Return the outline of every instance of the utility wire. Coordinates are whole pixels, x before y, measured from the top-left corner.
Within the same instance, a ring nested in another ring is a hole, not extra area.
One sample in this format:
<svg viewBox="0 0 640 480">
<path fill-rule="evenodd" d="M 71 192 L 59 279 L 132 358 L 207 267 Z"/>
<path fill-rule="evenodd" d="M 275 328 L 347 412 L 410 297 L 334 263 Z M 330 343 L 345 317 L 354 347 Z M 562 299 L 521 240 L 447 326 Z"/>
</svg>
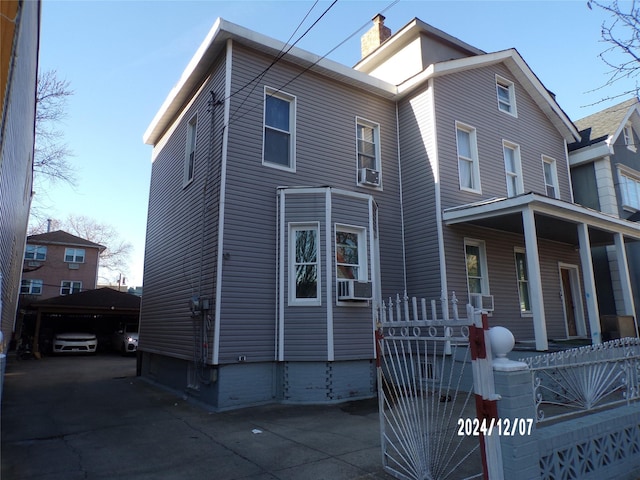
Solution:
<svg viewBox="0 0 640 480">
<path fill-rule="evenodd" d="M 294 81 L 307 72 L 325 58 L 347 42 L 369 25 L 370 21 L 368 21 L 361 26 L 338 44 L 323 55 L 310 65 L 304 69 L 298 74 L 275 90 L 275 93 L 279 92 Z M 229 122 L 229 126 L 234 121 L 240 120 L 243 117 L 257 108 L 262 105 L 262 101 L 258 102 L 255 102 L 253 106 L 242 113 L 239 117 L 230 119 Z M 395 0 L 378 13 L 382 14 L 397 4 L 401 0 Z"/>
<path fill-rule="evenodd" d="M 230 122 L 233 120 L 236 113 L 244 104 L 251 95 L 257 86 L 258 83 L 275 64 L 280 60 L 298 43 L 302 40 L 329 11 L 336 4 L 338 0 L 334 0 L 331 4 L 296 41 L 291 44 L 286 48 L 288 43 L 299 29 L 310 14 L 317 3 L 317 0 L 307 13 L 303 19 L 287 41 L 287 42 L 276 56 L 269 66 L 244 85 L 234 92 L 230 94 L 228 98 L 230 98 L 236 95 L 248 87 L 249 85 L 254 84 L 254 86 L 241 103 L 231 115 Z"/>
</svg>

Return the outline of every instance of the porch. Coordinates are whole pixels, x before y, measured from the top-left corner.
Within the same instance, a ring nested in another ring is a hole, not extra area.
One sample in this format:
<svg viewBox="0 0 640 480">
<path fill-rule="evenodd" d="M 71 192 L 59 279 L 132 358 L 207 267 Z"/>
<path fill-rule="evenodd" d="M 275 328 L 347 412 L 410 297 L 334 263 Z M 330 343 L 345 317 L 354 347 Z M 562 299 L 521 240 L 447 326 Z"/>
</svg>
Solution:
<svg viewBox="0 0 640 480">
<path fill-rule="evenodd" d="M 616 286 L 615 295 L 618 301 L 617 316 L 632 316 L 634 333 L 638 334 L 635 309 L 625 247 L 627 243 L 640 241 L 640 225 L 571 203 L 532 193 L 508 198 L 495 198 L 445 209 L 443 213 L 443 222 L 445 226 L 465 225 L 482 227 L 523 236 L 526 254 L 526 267 L 528 274 L 528 290 L 535 340 L 535 350 L 546 351 L 550 349 L 548 337 L 540 262 L 539 240 L 543 239 L 573 246 L 579 253 L 580 269 L 567 265 L 566 272 L 561 271 L 561 275 L 566 275 L 567 286 L 580 281 L 584 290 L 581 294 L 580 304 L 585 303 L 584 316 L 588 325 L 592 344 L 602 343 L 602 328 L 592 253 L 592 248 L 608 246 L 617 267 L 611 271 L 611 283 Z M 577 325 L 576 336 L 585 335 Z M 568 298 L 572 291 L 567 291 Z"/>
</svg>

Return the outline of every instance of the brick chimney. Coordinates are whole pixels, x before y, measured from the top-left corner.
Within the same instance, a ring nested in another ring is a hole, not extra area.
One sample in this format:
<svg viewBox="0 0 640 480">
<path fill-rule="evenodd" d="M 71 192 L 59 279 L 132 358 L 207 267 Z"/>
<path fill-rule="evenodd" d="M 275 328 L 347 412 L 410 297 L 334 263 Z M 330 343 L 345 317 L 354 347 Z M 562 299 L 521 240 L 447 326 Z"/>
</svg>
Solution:
<svg viewBox="0 0 640 480">
<path fill-rule="evenodd" d="M 384 25 L 385 16 L 378 14 L 372 19 L 374 23 L 373 27 L 361 37 L 361 52 L 362 58 L 364 58 L 375 50 L 392 35 L 391 30 Z"/>
</svg>

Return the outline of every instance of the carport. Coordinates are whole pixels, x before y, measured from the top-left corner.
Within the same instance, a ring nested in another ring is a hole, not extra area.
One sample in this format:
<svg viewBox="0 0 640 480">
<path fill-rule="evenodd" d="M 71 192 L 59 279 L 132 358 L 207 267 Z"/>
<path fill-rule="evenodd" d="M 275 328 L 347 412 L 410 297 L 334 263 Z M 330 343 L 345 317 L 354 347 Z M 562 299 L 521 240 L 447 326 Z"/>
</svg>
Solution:
<svg viewBox="0 0 640 480">
<path fill-rule="evenodd" d="M 141 297 L 135 295 L 118 291 L 110 288 L 102 288 L 83 292 L 51 298 L 30 304 L 29 309 L 31 314 L 24 317 L 24 329 L 33 332 L 33 351 L 36 356 L 49 352 L 54 333 L 73 331 L 89 332 L 97 334 L 99 350 L 108 345 L 110 337 L 123 324 L 138 324 Z"/>
</svg>

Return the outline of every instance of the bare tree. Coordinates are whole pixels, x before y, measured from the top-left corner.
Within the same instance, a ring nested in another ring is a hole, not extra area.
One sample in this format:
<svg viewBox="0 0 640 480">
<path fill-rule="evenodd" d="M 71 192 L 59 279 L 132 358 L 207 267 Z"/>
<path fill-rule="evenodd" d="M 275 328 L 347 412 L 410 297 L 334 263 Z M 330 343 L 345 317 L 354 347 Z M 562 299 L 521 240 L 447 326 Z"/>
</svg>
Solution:
<svg viewBox="0 0 640 480">
<path fill-rule="evenodd" d="M 69 159 L 71 152 L 64 142 L 64 134 L 59 128 L 67 113 L 66 109 L 68 98 L 74 93 L 70 88 L 70 83 L 66 80 L 59 80 L 56 70 L 49 70 L 39 73 L 37 82 L 35 130 L 36 137 L 34 163 L 34 172 L 36 180 L 41 186 L 46 182 L 62 181 L 74 185 L 74 179 Z"/>
<path fill-rule="evenodd" d="M 127 274 L 130 257 L 133 248 L 132 244 L 122 239 L 116 229 L 111 225 L 99 222 L 94 219 L 84 216 L 69 215 L 64 222 L 53 219 L 49 225 L 48 221 L 44 220 L 30 226 L 27 234 L 32 235 L 46 232 L 49 227 L 53 230 L 63 230 L 82 238 L 107 247 L 100 255 L 100 278 L 106 281 L 114 281 L 121 274 Z"/>
<path fill-rule="evenodd" d="M 622 80 L 632 80 L 634 85 L 632 88 L 626 88 L 621 92 L 603 99 L 603 101 L 632 94 L 638 97 L 639 87 L 637 78 L 640 73 L 640 9 L 635 0 L 620 2 L 616 0 L 607 3 L 596 0 L 587 0 L 587 6 L 591 9 L 596 7 L 609 14 L 609 18 L 601 24 L 601 34 L 603 41 L 609 45 L 599 56 L 606 65 L 611 68 L 608 80 L 601 88 L 610 86 Z"/>
</svg>

